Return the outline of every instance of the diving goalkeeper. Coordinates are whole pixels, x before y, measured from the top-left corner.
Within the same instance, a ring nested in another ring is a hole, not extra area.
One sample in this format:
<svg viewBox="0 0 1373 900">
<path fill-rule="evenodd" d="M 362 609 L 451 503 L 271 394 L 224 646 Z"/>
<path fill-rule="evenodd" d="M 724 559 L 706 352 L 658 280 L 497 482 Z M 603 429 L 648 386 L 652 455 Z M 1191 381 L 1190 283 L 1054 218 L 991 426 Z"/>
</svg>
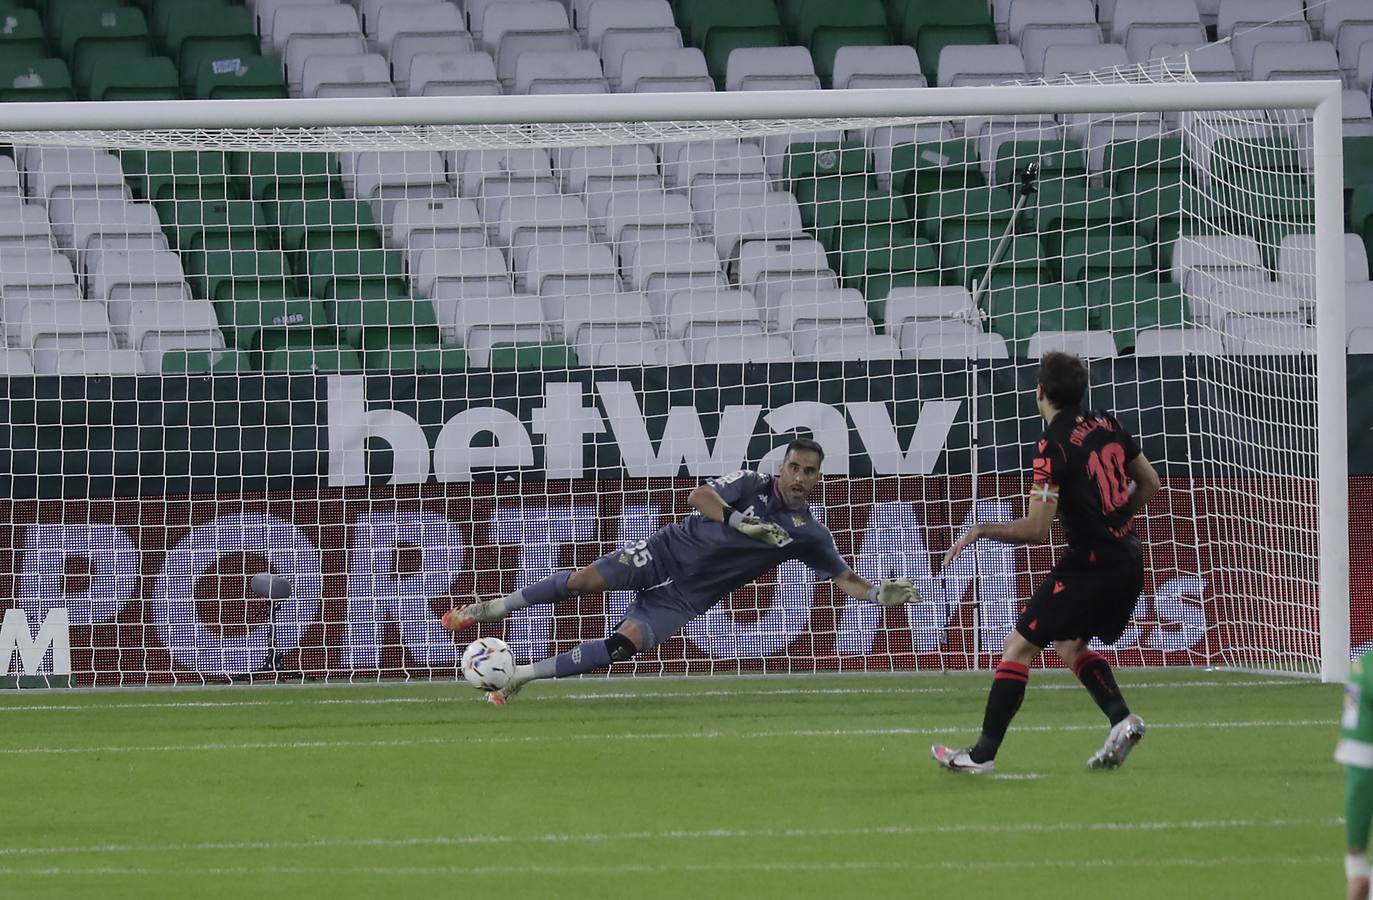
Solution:
<svg viewBox="0 0 1373 900">
<path fill-rule="evenodd" d="M 811 515 L 807 502 L 820 480 L 824 450 L 813 439 L 792 440 L 776 477 L 743 470 L 696 487 L 687 500 L 698 513 L 661 529 L 651 537 L 606 555 L 574 573 L 565 569 L 502 598 L 477 602 L 443 615 L 444 628 L 455 633 L 479 622 L 497 621 L 529 605 L 555 603 L 571 596 L 629 590 L 638 594 L 615 631 L 606 639 L 587 640 L 568 652 L 527 665 L 519 665 L 507 687 L 484 695 L 490 703 L 506 704 L 531 680 L 581 675 L 655 648 L 733 591 L 792 559 L 805 563 L 822 579 L 831 579 L 846 595 L 890 606 L 917 600 L 914 586 L 906 579 L 886 579 L 876 586 L 853 572 L 839 554 L 830 531 Z"/>
<path fill-rule="evenodd" d="M 1342 720 L 1343 734 L 1335 755 L 1336 761 L 1346 766 L 1345 813 L 1347 840 L 1346 872 L 1349 900 L 1366 900 L 1369 896 L 1369 865 L 1367 854 L 1373 811 L 1373 665 L 1368 654 L 1353 661 L 1349 681 L 1346 688 Z"/>
</svg>

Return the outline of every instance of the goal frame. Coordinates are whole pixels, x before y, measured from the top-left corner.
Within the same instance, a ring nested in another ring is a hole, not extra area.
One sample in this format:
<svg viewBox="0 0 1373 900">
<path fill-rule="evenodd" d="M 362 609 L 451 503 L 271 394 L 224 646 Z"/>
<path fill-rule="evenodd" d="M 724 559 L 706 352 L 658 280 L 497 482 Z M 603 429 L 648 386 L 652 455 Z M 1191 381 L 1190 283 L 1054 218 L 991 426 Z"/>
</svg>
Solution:
<svg viewBox="0 0 1373 900">
<path fill-rule="evenodd" d="M 352 128 L 640 122 L 760 120 L 872 117 L 953 117 L 1032 114 L 1177 112 L 1240 109 L 1307 110 L 1312 116 L 1316 261 L 1317 397 L 1318 444 L 1320 677 L 1326 682 L 1346 679 L 1350 660 L 1347 401 L 1342 234 L 1342 114 L 1339 81 L 1283 81 L 999 86 L 857 90 L 386 98 L 382 100 L 334 99 L 149 101 L 4 104 L 0 130 L 8 132 L 83 132 L 94 131 Z"/>
</svg>

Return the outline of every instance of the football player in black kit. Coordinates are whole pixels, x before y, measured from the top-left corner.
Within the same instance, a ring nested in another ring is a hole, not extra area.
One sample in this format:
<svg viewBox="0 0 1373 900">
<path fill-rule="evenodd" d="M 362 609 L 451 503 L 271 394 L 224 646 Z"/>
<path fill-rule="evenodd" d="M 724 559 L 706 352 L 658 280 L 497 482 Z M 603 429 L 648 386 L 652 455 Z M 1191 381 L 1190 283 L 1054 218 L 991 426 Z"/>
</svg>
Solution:
<svg viewBox="0 0 1373 900">
<path fill-rule="evenodd" d="M 1105 658 L 1087 647 L 1094 636 L 1111 645 L 1122 636 L 1144 584 L 1142 548 L 1131 521 L 1160 487 L 1158 476 L 1129 433 L 1110 413 L 1081 409 L 1089 377 L 1083 360 L 1071 354 L 1050 351 L 1041 358 L 1036 399 L 1039 411 L 1047 424 L 1035 453 L 1027 516 L 1015 522 L 977 524 L 947 551 L 945 567 L 970 543 L 983 538 L 1013 545 L 1047 542 L 1055 514 L 1060 515 L 1069 546 L 1029 600 L 1008 637 L 989 694 L 980 737 L 974 745 L 961 751 L 939 744 L 931 749 L 936 762 L 950 771 L 992 773 L 998 748 L 1024 696 L 1033 659 L 1050 644 L 1088 691 L 1112 724 L 1105 745 L 1088 760 L 1088 768 L 1117 768 L 1144 735 L 1144 720 L 1130 712 Z"/>
</svg>

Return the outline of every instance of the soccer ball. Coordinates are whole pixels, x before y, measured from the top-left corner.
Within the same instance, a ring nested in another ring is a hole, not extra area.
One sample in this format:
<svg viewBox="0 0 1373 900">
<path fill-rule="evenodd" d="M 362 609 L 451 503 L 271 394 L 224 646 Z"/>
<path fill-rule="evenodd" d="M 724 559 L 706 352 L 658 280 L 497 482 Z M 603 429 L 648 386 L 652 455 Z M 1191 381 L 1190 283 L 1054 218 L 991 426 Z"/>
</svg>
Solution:
<svg viewBox="0 0 1373 900">
<path fill-rule="evenodd" d="M 504 641 L 493 637 L 485 637 L 472 642 L 464 651 L 461 660 L 461 670 L 465 678 L 473 687 L 486 691 L 495 691 L 504 688 L 510 681 L 514 673 L 515 663 L 512 652 Z"/>
</svg>

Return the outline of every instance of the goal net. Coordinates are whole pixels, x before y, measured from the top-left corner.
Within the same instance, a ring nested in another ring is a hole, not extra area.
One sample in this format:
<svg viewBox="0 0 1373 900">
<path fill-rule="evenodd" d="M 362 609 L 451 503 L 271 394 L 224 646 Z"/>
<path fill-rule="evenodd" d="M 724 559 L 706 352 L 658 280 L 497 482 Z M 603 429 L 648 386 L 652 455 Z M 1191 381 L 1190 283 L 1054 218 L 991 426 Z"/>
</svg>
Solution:
<svg viewBox="0 0 1373 900">
<path fill-rule="evenodd" d="M 1343 344 L 1338 277 L 1324 273 L 1340 229 L 1317 185 L 1339 152 L 1321 144 L 1320 84 L 1206 85 L 1164 68 L 1041 86 L 904 91 L 394 101 L 193 103 L 15 107 L 0 145 L 0 321 L 6 377 L 0 402 L 0 607 L 6 607 L 2 677 L 70 675 L 77 684 L 196 683 L 230 678 L 451 679 L 464 644 L 439 626 L 446 609 L 513 590 L 640 540 L 686 515 L 692 487 L 743 468 L 774 472 L 791 437 L 812 436 L 825 447 L 824 481 L 811 506 L 861 576 L 913 578 L 926 600 L 890 611 L 848 599 L 796 561 L 732 595 L 655 650 L 615 669 L 638 674 L 985 668 L 1063 541 L 1027 550 L 984 541 L 941 572 L 937 560 L 970 523 L 1022 516 L 1038 421 L 1033 398 L 1038 355 L 1065 348 L 1091 361 L 1090 405 L 1114 409 L 1165 479 L 1141 521 L 1149 574 L 1129 631 L 1107 654 L 1119 665 L 1235 666 L 1332 675 L 1348 657 L 1348 588 L 1336 576 L 1348 546 L 1343 516 Z M 506 638 L 523 662 L 612 631 L 632 597 L 613 592 L 525 610 L 479 632 Z M 255 596 L 252 574 L 284 575 L 289 598 Z"/>
</svg>

